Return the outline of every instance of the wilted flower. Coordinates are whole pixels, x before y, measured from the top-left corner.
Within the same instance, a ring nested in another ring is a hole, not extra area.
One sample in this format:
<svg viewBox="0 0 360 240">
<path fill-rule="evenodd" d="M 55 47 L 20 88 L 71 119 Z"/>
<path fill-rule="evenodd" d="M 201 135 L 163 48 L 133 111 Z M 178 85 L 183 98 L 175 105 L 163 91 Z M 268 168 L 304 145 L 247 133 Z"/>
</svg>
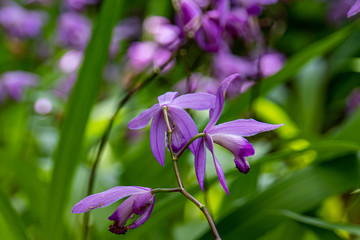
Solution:
<svg viewBox="0 0 360 240">
<path fill-rule="evenodd" d="M 20 101 L 23 95 L 24 90 L 29 87 L 34 86 L 36 86 L 38 81 L 38 76 L 34 74 L 28 72 L 22 71 L 11 71 L 3 74 L 0 78 L 0 89 L 2 85 L 3 90 L 2 91 L 7 93 L 10 97 L 17 101 Z"/>
<path fill-rule="evenodd" d="M 66 12 L 68 13 L 63 13 L 60 17 L 58 24 L 58 39 L 60 43 L 73 48 L 79 49 L 81 50 L 85 48 L 90 37 L 91 31 L 91 24 L 89 20 L 85 17 L 79 14 L 72 12 Z"/>
<path fill-rule="evenodd" d="M 215 101 L 215 96 L 207 93 L 194 93 L 182 95 L 177 98 L 178 92 L 168 92 L 158 97 L 159 103 L 152 106 L 151 108 L 144 111 L 138 116 L 130 121 L 128 125 L 129 129 L 140 129 L 145 127 L 152 117 L 152 121 L 150 129 L 150 141 L 152 152 L 161 165 L 164 165 L 165 155 L 165 138 L 166 126 L 163 113 L 163 108 L 166 107 L 167 109 L 170 125 L 173 129 L 172 138 L 172 150 L 176 153 L 185 145 L 187 141 L 197 134 L 198 134 L 198 130 L 194 122 L 188 113 L 184 110 L 189 108 L 197 110 L 205 110 L 214 107 Z M 194 153 L 195 146 L 191 143 L 190 149 Z"/>
<path fill-rule="evenodd" d="M 112 215 L 108 219 L 115 222 L 109 227 L 109 231 L 116 234 L 125 234 L 130 229 L 134 229 L 144 224 L 149 217 L 153 209 L 155 201 L 155 194 L 151 193 L 152 189 L 143 187 L 131 186 L 117 186 L 106 191 L 88 196 L 76 204 L 72 209 L 72 213 L 83 213 L 98 208 L 102 208 L 108 206 L 117 201 L 123 198 L 130 196 L 130 197 L 123 201 Z M 136 215 L 140 216 L 126 226 L 128 219 L 133 219 Z"/>
<path fill-rule="evenodd" d="M 206 161 L 206 151 L 205 146 L 209 149 L 212 154 L 215 167 L 219 180 L 225 191 L 229 194 L 225 179 L 225 176 L 223 170 L 214 153 L 214 143 L 218 144 L 232 152 L 234 156 L 234 162 L 239 171 L 243 173 L 248 173 L 250 169 L 249 165 L 245 158 L 254 154 L 254 150 L 252 146 L 244 137 L 252 136 L 258 133 L 275 129 L 283 125 L 273 125 L 256 121 L 252 119 L 241 119 L 229 122 L 226 122 L 215 126 L 222 112 L 224 101 L 224 96 L 229 85 L 233 80 L 240 76 L 239 74 L 234 74 L 223 80 L 217 92 L 216 99 L 215 108 L 211 109 L 210 114 L 210 119 L 203 132 L 207 135 L 200 140 L 197 146 L 195 156 L 195 168 L 196 174 L 200 187 L 203 189 Z"/>
<path fill-rule="evenodd" d="M 39 34 L 42 28 L 43 24 L 45 20 L 45 13 L 33 11 L 29 11 L 19 6 L 16 5 L 12 6 L 7 6 L 0 9 L 0 25 L 11 35 L 15 37 L 24 38 L 32 38 Z"/>
</svg>

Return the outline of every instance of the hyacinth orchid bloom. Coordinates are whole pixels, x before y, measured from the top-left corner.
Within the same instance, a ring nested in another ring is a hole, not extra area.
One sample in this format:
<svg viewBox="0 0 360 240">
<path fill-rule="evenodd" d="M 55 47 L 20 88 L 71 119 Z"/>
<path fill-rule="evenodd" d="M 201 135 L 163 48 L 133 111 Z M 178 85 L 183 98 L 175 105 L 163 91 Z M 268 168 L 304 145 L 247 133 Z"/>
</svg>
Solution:
<svg viewBox="0 0 360 240">
<path fill-rule="evenodd" d="M 143 187 L 131 186 L 117 186 L 106 191 L 88 196 L 76 204 L 72 209 L 72 213 L 83 213 L 98 208 L 102 208 L 108 206 L 117 201 L 123 198 L 128 197 L 127 199 L 123 201 L 115 211 L 108 219 L 114 222 L 108 230 L 116 234 L 125 234 L 127 230 L 136 228 L 144 224 L 149 217 L 153 209 L 155 201 L 155 194 L 151 192 L 152 189 Z M 131 223 L 127 225 L 126 224 L 129 219 L 133 219 L 135 215 L 140 216 Z"/>
<path fill-rule="evenodd" d="M 205 133 L 205 137 L 201 138 L 197 145 L 195 155 L 195 168 L 196 174 L 200 187 L 203 189 L 205 173 L 206 159 L 206 151 L 205 146 L 209 149 L 213 157 L 215 167 L 219 180 L 225 191 L 229 194 L 223 170 L 214 153 L 214 143 L 216 143 L 232 152 L 234 156 L 234 163 L 241 173 L 249 173 L 250 167 L 245 157 L 254 155 L 254 150 L 252 146 L 244 137 L 252 136 L 258 133 L 275 129 L 283 125 L 273 125 L 256 121 L 252 119 L 241 119 L 216 125 L 217 122 L 222 112 L 224 103 L 224 97 L 227 88 L 232 81 L 240 76 L 240 74 L 234 74 L 223 80 L 218 89 L 216 99 L 215 108 L 210 110 L 210 119 L 203 132 Z"/>
<path fill-rule="evenodd" d="M 197 134 L 198 134 L 198 130 L 193 120 L 190 116 L 184 109 L 204 110 L 212 108 L 215 106 L 215 96 L 207 93 L 194 93 L 182 95 L 177 98 L 178 92 L 168 92 L 158 97 L 159 103 L 154 105 L 150 108 L 140 113 L 140 115 L 130 121 L 128 125 L 129 129 L 140 129 L 145 127 L 152 117 L 152 121 L 150 129 L 150 143 L 152 151 L 155 157 L 161 165 L 164 165 L 165 155 L 165 142 L 166 124 L 164 119 L 163 108 L 167 109 L 170 126 L 173 127 L 172 132 L 172 148 L 175 154 L 185 145 L 187 141 Z M 195 145 L 193 142 L 190 146 L 190 150 L 195 154 Z"/>
</svg>

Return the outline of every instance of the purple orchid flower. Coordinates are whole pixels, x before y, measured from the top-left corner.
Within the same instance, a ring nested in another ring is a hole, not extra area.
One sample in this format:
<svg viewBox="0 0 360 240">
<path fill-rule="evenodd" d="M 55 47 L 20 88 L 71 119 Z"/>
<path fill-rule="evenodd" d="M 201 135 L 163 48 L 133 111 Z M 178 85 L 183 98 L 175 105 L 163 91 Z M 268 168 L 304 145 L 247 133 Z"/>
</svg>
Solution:
<svg viewBox="0 0 360 240">
<path fill-rule="evenodd" d="M 6 92 L 12 98 L 16 101 L 20 101 L 23 95 L 25 89 L 32 86 L 36 86 L 40 78 L 36 75 L 28 72 L 22 71 L 11 71 L 3 74 L 0 78 L 0 82 L 5 90 L 2 91 Z"/>
<path fill-rule="evenodd" d="M 0 9 L 0 25 L 11 35 L 15 37 L 24 38 L 32 38 L 39 34 L 46 19 L 46 16 L 44 12 L 30 11 L 26 10 L 19 6 L 15 5 L 13 6 L 7 6 Z"/>
<path fill-rule="evenodd" d="M 173 128 L 172 141 L 172 150 L 176 153 L 185 145 L 187 141 L 197 134 L 198 134 L 198 130 L 194 122 L 188 113 L 184 110 L 189 108 L 197 110 L 204 110 L 209 109 L 215 106 L 215 96 L 207 93 L 194 93 L 182 95 L 177 98 L 178 92 L 168 92 L 158 97 L 159 103 L 152 106 L 151 108 L 144 111 L 138 116 L 130 121 L 128 125 L 129 129 L 140 129 L 145 127 L 152 117 L 152 121 L 150 129 L 150 141 L 152 152 L 161 165 L 164 165 L 165 155 L 165 138 L 166 126 L 163 113 L 163 107 L 167 108 L 170 124 Z M 190 146 L 190 150 L 195 154 L 195 145 L 193 142 Z"/>
<path fill-rule="evenodd" d="M 275 129 L 283 125 L 275 125 L 259 122 L 253 119 L 240 119 L 233 121 L 215 125 L 219 118 L 222 112 L 224 103 L 224 96 L 229 85 L 232 81 L 240 76 L 240 74 L 234 74 L 223 80 L 218 89 L 216 99 L 215 108 L 210 110 L 210 119 L 203 132 L 207 135 L 205 137 L 200 139 L 196 148 L 195 157 L 195 168 L 196 174 L 200 187 L 203 189 L 205 173 L 206 159 L 206 153 L 205 146 L 209 149 L 212 155 L 216 171 L 220 182 L 227 194 L 229 194 L 225 179 L 224 172 L 214 153 L 214 143 L 216 143 L 232 152 L 235 158 L 234 160 L 235 164 L 239 171 L 246 174 L 251 169 L 245 157 L 254 155 L 254 150 L 252 146 L 244 137 L 252 136 L 258 133 Z"/>
<path fill-rule="evenodd" d="M 125 234 L 130 229 L 134 229 L 144 224 L 149 217 L 153 209 L 155 201 L 155 195 L 151 192 L 152 189 L 143 187 L 131 186 L 117 186 L 106 191 L 88 196 L 76 204 L 72 209 L 72 213 L 83 213 L 98 208 L 102 208 L 108 206 L 117 201 L 123 198 L 130 196 L 130 197 L 123 201 L 112 215 L 108 219 L 115 222 L 109 227 L 109 231 L 116 234 Z M 127 226 L 126 224 L 128 220 L 133 218 L 136 215 L 140 216 Z"/>
<path fill-rule="evenodd" d="M 360 12 L 360 0 L 356 0 L 356 1 L 351 7 L 347 13 L 347 17 L 349 18 L 355 15 Z"/>
</svg>

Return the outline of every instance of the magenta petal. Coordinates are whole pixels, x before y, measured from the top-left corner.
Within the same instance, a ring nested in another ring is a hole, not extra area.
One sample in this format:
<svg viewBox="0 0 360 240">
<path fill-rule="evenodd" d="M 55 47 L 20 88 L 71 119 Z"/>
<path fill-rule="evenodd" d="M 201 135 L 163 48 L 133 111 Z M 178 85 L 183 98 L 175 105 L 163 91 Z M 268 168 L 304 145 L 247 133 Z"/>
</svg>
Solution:
<svg viewBox="0 0 360 240">
<path fill-rule="evenodd" d="M 250 166 L 245 157 L 241 156 L 235 156 L 235 157 L 234 161 L 237 169 L 242 173 L 247 174 L 250 170 Z"/>
<path fill-rule="evenodd" d="M 163 105 L 168 104 L 172 102 L 174 98 L 176 98 L 178 94 L 178 92 L 166 92 L 166 93 L 158 97 L 159 104 L 162 108 Z"/>
<path fill-rule="evenodd" d="M 348 12 L 347 13 L 347 17 L 351 17 L 355 15 L 359 12 L 360 12 L 360 0 L 357 0 L 352 6 Z"/>
<path fill-rule="evenodd" d="M 159 109 L 160 109 L 159 104 L 155 104 L 150 108 L 142 112 L 136 117 L 129 122 L 128 127 L 130 129 L 139 129 L 143 128 L 148 124 L 150 120 L 156 113 Z"/>
<path fill-rule="evenodd" d="M 204 184 L 206 165 L 206 150 L 204 144 L 204 139 L 201 139 L 198 145 L 197 146 L 195 153 L 195 170 L 197 179 L 202 190 L 204 190 Z"/>
<path fill-rule="evenodd" d="M 158 112 L 158 113 L 154 115 L 151 125 L 150 130 L 150 143 L 153 154 L 160 164 L 164 166 L 165 154 L 165 135 L 166 127 L 162 112 Z"/>
<path fill-rule="evenodd" d="M 184 110 L 180 108 L 174 107 L 176 106 L 170 106 L 168 112 L 169 116 L 181 132 L 185 140 L 185 143 L 193 137 L 199 133 L 195 123 L 188 113 Z M 196 141 L 194 141 L 190 146 L 190 150 L 195 154 Z"/>
<path fill-rule="evenodd" d="M 219 180 L 225 191 L 229 196 L 229 193 L 225 178 L 224 172 L 220 164 L 216 158 L 214 152 L 214 147 L 213 140 L 210 135 L 206 135 L 206 140 L 205 140 L 207 148 L 209 149 L 212 154 L 214 162 L 214 164 Z"/>
<path fill-rule="evenodd" d="M 137 197 L 136 195 L 132 195 L 121 203 L 115 211 L 108 219 L 112 221 L 116 221 L 119 226 L 124 226 L 133 213 L 133 211 L 132 207 L 134 202 Z"/>
<path fill-rule="evenodd" d="M 261 132 L 269 131 L 277 128 L 282 126 L 283 124 L 274 125 L 257 121 L 253 119 L 239 119 L 237 120 L 223 123 L 215 126 L 208 130 L 208 133 L 212 135 L 215 134 L 229 134 L 242 136 L 249 137 L 247 136 L 252 136 Z"/>
<path fill-rule="evenodd" d="M 79 202 L 73 207 L 72 212 L 73 213 L 82 213 L 98 208 L 106 207 L 122 198 L 126 197 L 133 194 L 137 194 L 147 192 L 152 190 L 148 188 L 137 187 L 131 186 L 117 186 L 106 191 L 88 196 Z"/>
<path fill-rule="evenodd" d="M 227 88 L 232 81 L 237 78 L 240 77 L 240 74 L 234 74 L 232 75 L 231 75 L 222 81 L 218 89 L 216 97 L 215 107 L 212 114 L 208 124 L 207 125 L 204 131 L 204 132 L 213 127 L 219 119 L 223 109 L 224 102 L 224 98 Z"/>
<path fill-rule="evenodd" d="M 251 144 L 246 139 L 242 137 L 237 135 L 227 134 L 209 134 L 214 142 L 227 149 L 232 152 L 235 156 L 249 156 L 254 155 L 255 152 Z"/>
<path fill-rule="evenodd" d="M 129 225 L 129 229 L 134 229 L 140 226 L 145 223 L 150 216 L 152 212 L 154 206 L 155 200 L 155 196 L 154 198 L 153 196 L 152 201 L 148 207 L 133 223 Z"/>
<path fill-rule="evenodd" d="M 176 105 L 177 107 L 185 109 L 190 108 L 196 110 L 204 110 L 212 108 L 215 106 L 215 102 L 216 98 L 214 95 L 206 93 L 193 93 L 182 95 L 178 97 L 172 101 L 172 105 Z"/>
</svg>

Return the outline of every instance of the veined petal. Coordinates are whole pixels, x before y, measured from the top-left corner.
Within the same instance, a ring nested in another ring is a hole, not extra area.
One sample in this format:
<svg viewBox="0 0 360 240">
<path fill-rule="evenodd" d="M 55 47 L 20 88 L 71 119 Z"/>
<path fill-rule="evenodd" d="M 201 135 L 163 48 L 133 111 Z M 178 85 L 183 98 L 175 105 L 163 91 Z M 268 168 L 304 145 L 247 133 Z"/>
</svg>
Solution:
<svg viewBox="0 0 360 240">
<path fill-rule="evenodd" d="M 179 92 L 168 92 L 158 97 L 159 104 L 161 107 L 166 104 L 170 104 L 173 100 L 173 99 L 177 97 L 178 93 Z"/>
<path fill-rule="evenodd" d="M 152 212 L 154 205 L 155 201 L 155 197 L 153 197 L 152 201 L 146 210 L 132 223 L 128 226 L 130 230 L 131 229 L 134 229 L 140 226 L 145 223 L 150 216 Z"/>
<path fill-rule="evenodd" d="M 214 152 L 214 147 L 213 140 L 210 135 L 206 135 L 206 140 L 205 140 L 207 148 L 209 149 L 212 154 L 214 162 L 214 164 L 219 180 L 225 191 L 229 196 L 229 193 L 225 178 L 224 172 L 220 164 L 216 158 Z"/>
<path fill-rule="evenodd" d="M 257 121 L 253 119 L 239 119 L 237 120 L 220 124 L 215 126 L 208 130 L 208 133 L 212 135 L 215 134 L 229 134 L 242 136 L 249 137 L 247 136 L 252 136 L 261 132 L 269 131 L 277 128 L 282 126 L 283 124 L 274 125 Z"/>
<path fill-rule="evenodd" d="M 187 141 L 182 132 L 179 128 L 173 121 L 169 119 L 171 124 L 174 126 L 172 130 L 172 140 L 171 138 L 172 144 L 172 149 L 175 154 L 179 152 L 184 145 L 185 145 Z M 168 139 L 167 140 L 168 142 Z"/>
<path fill-rule="evenodd" d="M 151 125 L 150 130 L 150 143 L 152 151 L 155 157 L 159 162 L 160 164 L 164 166 L 165 154 L 165 134 L 166 128 L 165 121 L 163 117 L 163 114 L 160 110 L 158 113 L 154 115 Z"/>
<path fill-rule="evenodd" d="M 242 137 L 237 135 L 227 134 L 207 134 L 212 137 L 213 141 L 218 144 L 232 152 L 235 156 L 245 156 L 243 157 L 254 155 L 255 152 L 251 144 L 246 139 Z"/>
<path fill-rule="evenodd" d="M 160 109 L 159 104 L 155 104 L 150 108 L 142 112 L 136 117 L 129 122 L 128 127 L 130 129 L 139 129 L 143 128 L 148 124 L 150 120 L 156 113 L 156 112 L 160 110 L 161 112 L 161 107 Z"/>
<path fill-rule="evenodd" d="M 203 191 L 204 189 L 204 184 L 206 165 L 206 152 L 204 139 L 200 139 L 195 152 L 195 170 L 197 179 L 200 186 Z"/>
<path fill-rule="evenodd" d="M 240 77 L 240 74 L 235 74 L 231 75 L 222 81 L 219 87 L 217 92 L 215 106 L 210 118 L 209 122 L 205 128 L 204 132 L 205 132 L 214 126 L 220 117 L 221 114 L 223 109 L 224 102 L 224 98 L 227 88 L 232 81 L 238 77 Z"/>
<path fill-rule="evenodd" d="M 174 107 L 176 106 L 170 106 L 168 110 L 169 118 L 173 119 L 172 120 L 179 129 L 183 136 L 185 140 L 185 143 L 193 137 L 199 133 L 195 123 L 188 113 L 184 110 L 180 108 Z M 190 145 L 190 149 L 193 153 L 195 155 L 196 140 Z"/>
<path fill-rule="evenodd" d="M 131 186 L 119 186 L 112 188 L 103 192 L 95 194 L 88 196 L 79 202 L 73 207 L 72 212 L 73 213 L 83 213 L 89 211 L 93 209 L 105 207 L 121 199 L 130 195 L 136 194 L 140 194 L 142 193 L 151 191 L 151 189 L 147 188 Z"/>
<path fill-rule="evenodd" d="M 205 93 L 199 92 L 201 93 L 193 93 L 182 95 L 173 100 L 171 105 L 175 105 L 180 108 L 185 109 L 189 108 L 197 110 L 204 110 L 209 109 L 214 107 L 215 105 L 216 96 L 215 96 L 211 94 Z"/>
</svg>

